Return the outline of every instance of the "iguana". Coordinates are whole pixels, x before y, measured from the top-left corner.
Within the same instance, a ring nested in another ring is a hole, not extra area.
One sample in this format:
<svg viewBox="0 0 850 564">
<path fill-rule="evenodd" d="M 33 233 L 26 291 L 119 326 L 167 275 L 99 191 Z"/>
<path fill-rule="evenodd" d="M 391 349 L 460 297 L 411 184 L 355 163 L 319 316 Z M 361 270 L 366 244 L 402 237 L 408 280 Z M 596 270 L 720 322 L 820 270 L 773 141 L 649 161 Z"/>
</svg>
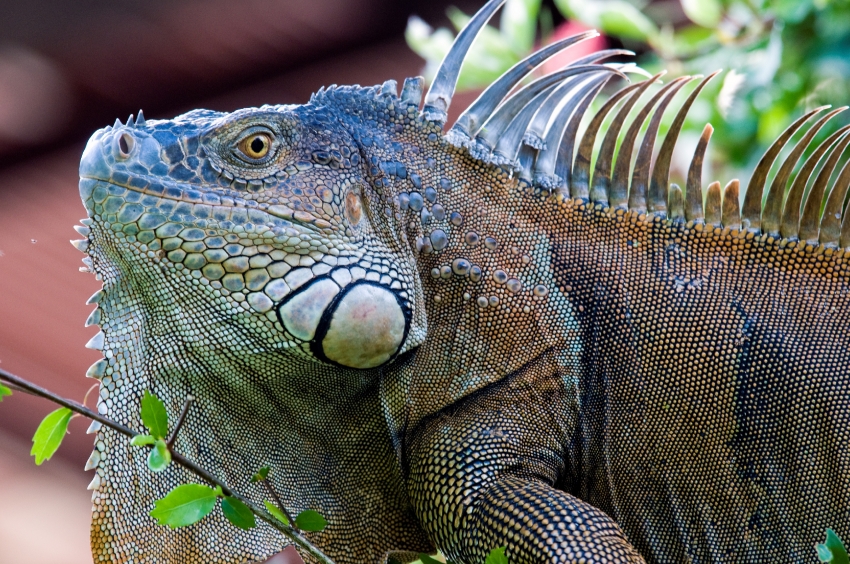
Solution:
<svg viewBox="0 0 850 564">
<path fill-rule="evenodd" d="M 172 120 L 131 119 L 95 132 L 82 155 L 80 193 L 89 213 L 76 243 L 103 284 L 88 322 L 103 329 L 88 345 L 105 354 L 87 373 L 101 381 L 98 411 L 139 430 L 138 406 L 144 389 L 156 393 L 176 416 L 188 394 L 196 398 L 176 447 L 259 502 L 267 494 L 247 478 L 268 464 L 274 486 L 291 510 L 317 509 L 330 525 L 310 538 L 338 563 L 407 561 L 438 548 L 456 562 L 481 562 L 493 547 L 506 546 L 510 562 L 811 562 L 826 526 L 850 537 L 850 262 L 850 220 L 844 221 L 850 166 L 830 177 L 850 138 L 847 125 L 818 146 L 792 180 L 791 172 L 814 135 L 839 109 L 822 116 L 786 156 L 769 187 L 768 170 L 794 132 L 825 108 L 806 113 L 767 151 L 739 204 L 739 182 L 702 188 L 701 165 L 712 127 L 707 126 L 695 151 L 684 191 L 668 182 L 671 154 L 688 108 L 706 80 L 689 94 L 649 167 L 662 113 L 689 78 L 672 80 L 655 92 L 657 76 L 616 91 L 578 134 L 580 122 L 600 89 L 630 69 L 599 61 L 618 52 L 603 51 L 526 85 L 519 82 L 529 71 L 585 34 L 543 49 L 509 71 L 482 94 L 445 135 L 443 127 L 461 62 L 477 32 L 502 2 L 490 0 L 461 32 L 423 102 L 421 77 L 371 88 L 334 86 L 317 92 L 306 105 L 266 106 L 225 113 L 197 109 Z M 124 438 L 95 424 L 92 544 L 96 562 L 237 563 L 262 560 L 284 544 L 269 526 L 242 532 L 215 513 L 197 525 L 173 531 L 157 525 L 148 514 L 154 501 L 194 476 L 174 467 L 154 477 Z M 621 135 L 632 109 L 637 115 Z"/>
</svg>

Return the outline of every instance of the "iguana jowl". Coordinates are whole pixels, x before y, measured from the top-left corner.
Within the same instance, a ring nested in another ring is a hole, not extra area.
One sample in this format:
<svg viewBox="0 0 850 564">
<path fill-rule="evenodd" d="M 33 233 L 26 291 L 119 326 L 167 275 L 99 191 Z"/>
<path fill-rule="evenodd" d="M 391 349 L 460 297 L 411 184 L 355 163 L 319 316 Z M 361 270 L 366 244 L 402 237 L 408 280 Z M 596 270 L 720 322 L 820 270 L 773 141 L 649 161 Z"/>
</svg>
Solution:
<svg viewBox="0 0 850 564">
<path fill-rule="evenodd" d="M 688 96 L 649 170 L 661 114 L 688 79 L 673 80 L 640 103 L 658 77 L 626 87 L 611 97 L 578 137 L 579 123 L 601 88 L 627 67 L 596 64 L 613 52 L 602 52 L 508 94 L 526 71 L 579 36 L 532 56 L 488 89 L 444 137 L 442 127 L 461 61 L 473 37 L 502 2 L 492 0 L 462 31 L 419 112 L 423 81 L 409 78 L 398 96 L 392 80 L 377 88 L 331 87 L 301 106 L 265 106 L 226 114 L 199 109 L 171 120 L 131 120 L 95 132 L 82 157 L 80 191 L 90 216 L 79 229 L 92 269 L 105 282 L 89 322 L 103 328 L 90 345 L 105 352 L 88 374 L 101 380 L 99 411 L 137 429 L 140 394 L 150 388 L 176 413 L 189 393 L 197 398 L 176 447 L 259 501 L 266 494 L 247 480 L 261 465 L 271 465 L 274 486 L 291 510 L 318 509 L 330 524 L 312 539 L 338 562 L 382 562 L 390 552 L 403 561 L 436 547 L 458 562 L 480 562 L 493 547 L 506 545 L 511 562 L 809 562 L 826 526 L 850 537 L 850 311 L 848 259 L 850 220 L 843 222 L 850 166 L 831 176 L 850 137 L 844 127 L 819 146 L 785 190 L 804 147 L 835 111 L 819 119 L 787 158 L 766 192 L 766 175 L 784 143 L 820 109 L 808 113 L 784 133 L 758 167 L 739 210 L 737 182 L 701 188 L 701 161 L 712 129 L 707 126 L 694 156 L 685 192 L 668 183 L 669 160 L 685 114 L 705 80 Z M 147 512 L 172 486 L 195 479 L 176 467 L 152 478 L 141 455 L 108 429 L 95 428 L 92 543 L 96 562 L 243 562 L 261 559 L 281 549 L 282 540 L 268 527 L 239 531 L 215 513 L 197 525 L 174 531 L 157 526 Z M 639 128 L 650 121 L 631 166 Z M 620 130 L 632 108 L 639 113 L 623 134 Z M 607 131 L 599 128 L 621 103 Z"/>
</svg>

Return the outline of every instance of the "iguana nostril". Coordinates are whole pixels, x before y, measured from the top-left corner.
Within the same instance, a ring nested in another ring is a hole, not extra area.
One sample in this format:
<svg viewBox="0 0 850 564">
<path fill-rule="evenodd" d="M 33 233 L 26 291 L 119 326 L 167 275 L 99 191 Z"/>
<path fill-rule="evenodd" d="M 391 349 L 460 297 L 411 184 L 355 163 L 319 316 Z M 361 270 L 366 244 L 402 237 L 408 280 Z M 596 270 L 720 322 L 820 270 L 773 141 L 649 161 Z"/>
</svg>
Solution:
<svg viewBox="0 0 850 564">
<path fill-rule="evenodd" d="M 125 158 L 129 156 L 135 144 L 133 136 L 126 132 L 121 134 L 118 138 L 118 146 L 121 156 Z"/>
</svg>

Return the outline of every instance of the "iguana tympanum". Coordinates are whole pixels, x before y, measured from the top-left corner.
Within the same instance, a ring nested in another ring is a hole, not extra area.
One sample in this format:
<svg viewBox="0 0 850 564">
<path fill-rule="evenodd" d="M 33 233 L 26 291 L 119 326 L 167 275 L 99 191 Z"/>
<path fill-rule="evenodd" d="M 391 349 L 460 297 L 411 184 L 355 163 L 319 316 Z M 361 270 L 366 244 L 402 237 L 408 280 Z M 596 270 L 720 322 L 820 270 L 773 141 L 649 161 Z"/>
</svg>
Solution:
<svg viewBox="0 0 850 564">
<path fill-rule="evenodd" d="M 707 125 L 693 158 L 684 192 L 667 181 L 672 151 L 684 115 L 703 83 L 691 92 L 649 168 L 662 112 L 688 79 L 676 79 L 655 90 L 656 77 L 617 91 L 578 135 L 579 123 L 598 91 L 629 68 L 597 63 L 612 51 L 598 53 L 508 94 L 528 70 L 581 35 L 532 55 L 488 89 L 444 136 L 442 129 L 461 61 L 478 30 L 502 2 L 491 0 L 460 34 L 423 102 L 421 78 L 369 88 L 331 86 L 300 106 L 264 106 L 226 114 L 198 109 L 171 120 L 132 119 L 95 132 L 82 156 L 80 190 L 89 215 L 77 244 L 104 285 L 89 322 L 103 328 L 89 345 L 105 354 L 88 372 L 101 381 L 98 411 L 141 430 L 138 406 L 144 389 L 158 394 L 175 416 L 189 394 L 197 398 L 175 447 L 259 502 L 266 493 L 247 479 L 262 465 L 271 465 L 274 486 L 291 510 L 317 509 L 330 524 L 312 540 L 339 563 L 405 561 L 437 547 L 457 562 L 481 562 L 493 547 L 505 545 L 511 562 L 810 562 L 827 526 L 850 537 L 850 219 L 843 222 L 850 167 L 830 177 L 850 137 L 847 126 L 822 143 L 790 182 L 790 173 L 814 134 L 835 112 L 828 113 L 798 142 L 767 187 L 768 170 L 794 131 L 824 108 L 803 115 L 767 152 L 739 204 L 738 181 L 701 189 L 701 163 L 711 130 Z M 237 563 L 260 560 L 281 549 L 283 540 L 267 525 L 242 532 L 216 513 L 185 530 L 160 527 L 147 513 L 174 485 L 197 480 L 178 467 L 152 477 L 142 452 L 102 427 L 89 466 L 94 469 L 92 542 L 96 562 Z M 621 126 L 633 107 L 638 114 L 620 136 Z"/>
</svg>

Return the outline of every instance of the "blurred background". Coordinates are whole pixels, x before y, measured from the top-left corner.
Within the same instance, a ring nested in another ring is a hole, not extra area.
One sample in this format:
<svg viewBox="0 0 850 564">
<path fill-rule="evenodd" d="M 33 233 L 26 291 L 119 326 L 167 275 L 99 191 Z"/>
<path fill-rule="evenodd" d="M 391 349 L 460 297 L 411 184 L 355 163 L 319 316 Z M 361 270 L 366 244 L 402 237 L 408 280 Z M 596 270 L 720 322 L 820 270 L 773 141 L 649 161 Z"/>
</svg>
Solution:
<svg viewBox="0 0 850 564">
<path fill-rule="evenodd" d="M 269 103 L 305 103 L 314 90 L 333 83 L 371 85 L 433 71 L 450 45 L 457 27 L 484 2 L 478 0 L 438 1 L 416 0 L 76 0 L 32 0 L 25 2 L 0 1 L 0 367 L 79 401 L 94 382 L 82 375 L 101 355 L 83 346 L 97 331 L 82 325 L 92 308 L 84 303 L 101 285 L 90 274 L 79 273 L 82 255 L 67 242 L 78 237 L 72 228 L 85 214 L 77 193 L 77 165 L 86 140 L 93 131 L 142 108 L 147 118 L 167 118 L 197 107 L 226 111 Z M 638 52 L 640 64 L 652 72 L 667 67 L 673 76 L 728 69 L 708 87 L 693 109 L 682 136 L 682 146 L 692 145 L 706 120 L 715 125 L 706 179 L 747 178 L 768 143 L 804 110 L 825 103 L 840 105 L 850 103 L 850 0 L 512 0 L 473 48 L 452 107 L 453 117 L 488 83 L 538 45 L 590 27 L 605 33 L 591 48 L 626 47 Z M 81 471 L 93 445 L 84 420 L 72 420 L 69 436 L 54 458 L 37 468 L 29 455 L 30 439 L 41 418 L 54 408 L 44 401 L 17 392 L 0 406 L 0 564 L 74 564 L 91 562 L 88 546 L 89 492 L 84 488 L 92 476 Z M 840 115 L 818 138 L 849 121 Z M 673 173 L 681 175 L 689 155 L 679 150 L 682 165 Z M 296 561 L 281 555 L 274 562 Z M 549 63 L 549 71 L 566 60 Z"/>
</svg>

